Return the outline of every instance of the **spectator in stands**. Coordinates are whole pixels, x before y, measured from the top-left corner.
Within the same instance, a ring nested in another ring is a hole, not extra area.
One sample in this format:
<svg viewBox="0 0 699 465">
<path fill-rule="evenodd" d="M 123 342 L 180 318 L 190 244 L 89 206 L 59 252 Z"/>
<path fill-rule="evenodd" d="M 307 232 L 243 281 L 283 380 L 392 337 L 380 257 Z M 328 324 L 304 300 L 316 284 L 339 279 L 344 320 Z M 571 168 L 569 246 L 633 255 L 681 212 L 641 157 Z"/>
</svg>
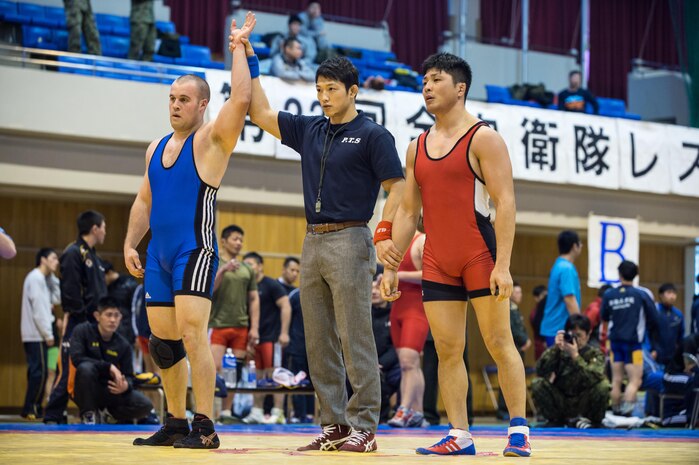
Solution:
<svg viewBox="0 0 699 465">
<path fill-rule="evenodd" d="M 106 236 L 106 224 L 104 216 L 96 211 L 88 210 L 79 215 L 77 221 L 78 239 L 67 247 L 60 258 L 61 278 L 61 300 L 64 313 L 64 329 L 59 364 L 58 381 L 54 384 L 44 417 L 44 423 L 67 423 L 66 410 L 68 399 L 67 387 L 70 338 L 75 327 L 86 320 L 92 321 L 99 300 L 108 294 L 102 265 L 94 247 L 103 243 Z"/>
<path fill-rule="evenodd" d="M 597 100 L 588 90 L 581 88 L 581 81 L 582 77 L 580 71 L 575 70 L 569 73 L 569 87 L 558 94 L 558 106 L 559 110 L 584 113 L 586 112 L 586 102 L 592 105 L 594 114 L 599 114 L 599 106 Z"/>
<path fill-rule="evenodd" d="M 146 417 L 153 407 L 149 399 L 133 389 L 133 359 L 131 345 L 116 332 L 119 326 L 122 315 L 114 299 L 107 297 L 101 299 L 94 314 L 96 323 L 85 322 L 76 327 L 70 341 L 70 360 L 75 369 L 71 371 L 72 378 L 69 385 L 73 387 L 73 397 L 80 410 L 82 424 L 98 424 L 107 419 L 107 413 L 119 421 L 128 422 Z"/>
<path fill-rule="evenodd" d="M 64 4 L 66 17 L 66 23 L 68 30 L 68 51 L 72 53 L 81 53 L 81 31 L 84 35 L 87 52 L 92 55 L 101 55 L 101 44 L 98 30 L 93 13 L 90 0 L 64 0 Z"/>
<path fill-rule="evenodd" d="M 295 38 L 289 38 L 283 41 L 283 52 L 273 57 L 271 68 L 271 74 L 280 78 L 290 80 L 303 80 L 307 82 L 313 82 L 315 79 L 315 71 L 302 59 L 303 53 L 299 40 Z"/>
<path fill-rule="evenodd" d="M 378 274 L 372 285 L 372 321 L 373 333 L 376 345 L 380 372 L 381 388 L 381 408 L 379 418 L 379 423 L 386 423 L 389 419 L 391 408 L 390 400 L 393 395 L 399 391 L 401 380 L 401 368 L 396 350 L 392 342 L 390 330 L 390 319 L 391 305 L 382 299 L 379 284 L 382 275 Z"/>
<path fill-rule="evenodd" d="M 602 352 L 606 354 L 606 342 L 607 338 L 606 329 L 601 323 L 601 308 L 602 297 L 607 290 L 611 288 L 610 284 L 605 284 L 599 288 L 597 296 L 585 309 L 584 314 L 587 316 L 591 323 L 592 333 L 589 343 L 598 347 Z"/>
<path fill-rule="evenodd" d="M 384 90 L 386 83 L 385 79 L 380 75 L 375 75 L 377 76 L 372 75 L 367 78 L 363 83 L 363 87 L 369 89 L 378 90 L 376 91 Z"/>
<path fill-rule="evenodd" d="M 295 374 L 303 370 L 308 375 L 307 379 L 311 382 L 306 349 L 305 333 L 303 323 L 303 316 L 301 306 L 299 289 L 293 289 L 289 295 L 289 299 L 292 313 L 289 331 L 289 344 L 284 352 L 286 367 Z M 315 400 L 314 396 L 300 395 L 295 396 L 291 396 L 293 408 L 293 416 L 291 420 L 292 423 L 313 423 L 314 417 L 314 410 Z"/>
<path fill-rule="evenodd" d="M 108 295 L 116 302 L 118 307 L 122 314 L 120 326 L 117 332 L 128 341 L 131 346 L 135 344 L 136 337 L 133 318 L 132 307 L 133 296 L 135 291 L 138 286 L 138 282 L 128 274 L 121 274 L 115 270 L 112 263 L 108 261 L 103 261 L 103 266 L 105 270 L 105 279 L 107 286 Z"/>
<path fill-rule="evenodd" d="M 609 401 L 610 386 L 604 374 L 605 358 L 602 352 L 588 344 L 591 333 L 591 323 L 585 315 L 573 314 L 567 318 L 564 330 L 559 331 L 555 338 L 555 345 L 547 350 L 539 360 L 536 367 L 538 377 L 532 382 L 532 397 L 539 412 L 547 421 L 549 426 L 558 426 L 567 425 L 580 428 L 587 428 L 593 425 L 599 425 L 604 417 Z"/>
<path fill-rule="evenodd" d="M 690 334 L 692 333 L 699 334 L 699 294 L 694 296 L 691 313 L 691 317 Z M 699 283 L 699 275 L 696 276 L 696 282 Z"/>
<path fill-rule="evenodd" d="M 554 345 L 557 332 L 562 330 L 569 315 L 580 313 L 580 303 L 581 295 L 579 278 L 574 263 L 581 253 L 582 245 L 577 232 L 567 230 L 560 233 L 558 237 L 558 247 L 560 255 L 555 262 L 550 273 L 546 303 L 540 329 L 540 333 L 546 340 L 547 347 Z"/>
<path fill-rule="evenodd" d="M 21 314 L 21 335 L 27 363 L 27 387 L 24 404 L 21 415 L 24 419 L 35 420 L 42 417 L 42 404 L 47 373 L 47 347 L 53 347 L 56 341 L 52 329 L 52 313 L 51 296 L 47 281 L 50 275 L 56 271 L 59 263 L 57 253 L 51 248 L 41 248 L 36 255 L 36 267 L 26 276 L 23 286 Z"/>
<path fill-rule="evenodd" d="M 278 280 L 281 283 L 289 295 L 296 287 L 294 285 L 297 280 L 300 273 L 300 262 L 297 257 L 289 256 L 284 261 L 282 273 Z"/>
<path fill-rule="evenodd" d="M 154 10 L 154 0 L 131 0 L 130 27 L 130 45 L 128 54 L 128 58 L 132 60 L 152 61 L 153 56 L 155 52 L 156 30 Z"/>
<path fill-rule="evenodd" d="M 16 247 L 11 237 L 6 233 L 4 229 L 0 227 L 0 258 L 6 259 L 8 260 L 14 258 L 16 255 Z"/>
<path fill-rule="evenodd" d="M 625 259 L 618 267 L 621 287 L 610 289 L 604 294 L 601 306 L 602 321 L 610 322 L 608 336 L 611 346 L 612 374 L 612 407 L 615 413 L 629 416 L 632 412 L 636 402 L 636 394 L 642 383 L 643 371 L 642 344 L 647 328 L 652 331 L 657 327 L 657 313 L 651 300 L 645 292 L 633 287 L 633 280 L 638 274 L 638 268 L 636 264 Z M 621 388 L 625 373 L 628 377 L 628 382 L 623 394 L 623 404 Z"/>
<path fill-rule="evenodd" d="M 238 256 L 243 246 L 244 232 L 239 225 L 229 225 L 223 229 L 221 236 L 221 259 L 214 283 L 214 290 L 212 306 L 209 322 L 211 348 L 217 372 L 222 375 L 222 360 L 227 348 L 231 348 L 238 361 L 237 379 L 241 379 L 242 367 L 247 354 L 259 341 L 260 304 L 256 277 L 253 269 L 245 263 L 238 261 Z M 221 416 L 225 419 L 232 416 L 231 409 L 234 395 L 230 394 L 223 402 Z"/>
<path fill-rule="evenodd" d="M 288 296 L 279 282 L 264 275 L 264 260 L 257 252 L 248 252 L 244 257 L 244 261 L 255 273 L 260 299 L 259 343 L 255 344 L 255 361 L 258 379 L 263 377 L 271 379 L 275 367 L 281 366 L 281 350 L 289 344 L 289 329 L 291 317 L 291 309 Z M 250 413 L 243 421 L 247 423 L 262 423 L 269 424 L 286 422 L 282 407 L 284 395 L 274 394 L 274 407 L 271 412 L 271 416 L 266 418 L 263 413 L 263 402 L 264 396 L 255 394 L 254 399 L 254 405 Z M 279 351 L 279 360 L 275 355 L 275 351 Z"/>
<path fill-rule="evenodd" d="M 290 38 L 294 38 L 298 40 L 301 46 L 303 53 L 302 58 L 308 63 L 314 63 L 317 55 L 317 47 L 314 39 L 306 35 L 301 34 L 302 22 L 298 15 L 290 15 L 288 22 L 288 31 L 286 36 L 279 34 L 272 41 L 270 49 L 270 55 L 275 56 L 282 53 L 284 41 Z"/>
<path fill-rule="evenodd" d="M 546 349 L 546 342 L 540 333 L 540 329 L 547 298 L 547 289 L 545 285 L 538 285 L 533 289 L 532 294 L 536 303 L 530 313 L 530 322 L 533 330 L 535 354 L 535 360 L 538 360 Z"/>
<path fill-rule="evenodd" d="M 684 336 L 684 319 L 683 314 L 679 309 L 674 306 L 677 298 L 677 292 L 675 286 L 671 283 L 663 283 L 659 289 L 659 301 L 657 304 L 658 319 L 657 317 L 658 329 L 655 333 L 655 340 L 650 344 L 656 349 L 650 353 L 654 360 L 664 367 L 671 361 Z"/>
<path fill-rule="evenodd" d="M 314 40 L 318 51 L 318 63 L 328 58 L 329 45 L 327 40 L 324 20 L 322 16 L 321 5 L 319 1 L 309 1 L 306 11 L 298 13 L 298 17 L 301 21 L 302 25 L 300 34 Z"/>
</svg>

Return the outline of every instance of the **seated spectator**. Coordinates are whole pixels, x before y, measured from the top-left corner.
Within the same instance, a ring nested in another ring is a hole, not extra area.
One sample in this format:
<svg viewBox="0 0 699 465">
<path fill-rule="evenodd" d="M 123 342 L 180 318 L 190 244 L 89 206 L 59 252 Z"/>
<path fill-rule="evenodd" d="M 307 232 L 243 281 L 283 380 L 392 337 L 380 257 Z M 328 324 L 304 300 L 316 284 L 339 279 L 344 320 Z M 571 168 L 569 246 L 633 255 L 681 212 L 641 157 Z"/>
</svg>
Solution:
<svg viewBox="0 0 699 465">
<path fill-rule="evenodd" d="M 381 389 L 381 406 L 379 422 L 386 423 L 390 417 L 391 406 L 390 402 L 391 396 L 399 391 L 401 379 L 401 371 L 398 356 L 391 339 L 389 318 L 391 308 L 390 304 L 381 298 L 380 285 L 381 274 L 372 284 L 372 319 L 373 331 L 376 345 L 380 371 Z"/>
<path fill-rule="evenodd" d="M 582 77 L 580 71 L 571 71 L 569 74 L 569 87 L 558 94 L 558 109 L 565 111 L 585 113 L 586 102 L 592 105 L 594 114 L 599 114 L 599 106 L 596 98 L 587 90 L 581 87 L 581 81 Z"/>
<path fill-rule="evenodd" d="M 573 314 L 567 319 L 564 331 L 559 331 L 555 338 L 555 345 L 546 350 L 536 366 L 537 377 L 532 383 L 532 395 L 539 412 L 551 426 L 567 424 L 574 427 L 584 428 L 602 423 L 609 401 L 610 387 L 604 373 L 605 359 L 601 352 L 588 344 L 591 332 L 591 326 L 588 317 L 578 314 Z"/>
<path fill-rule="evenodd" d="M 308 63 L 313 63 L 315 60 L 318 52 L 315 41 L 307 36 L 300 34 L 302 25 L 300 18 L 296 15 L 290 15 L 288 22 L 288 31 L 286 37 L 281 35 L 277 35 L 272 42 L 270 49 L 270 56 L 274 56 L 281 53 L 283 44 L 286 39 L 293 38 L 297 39 L 299 42 L 303 51 L 302 58 Z"/>
<path fill-rule="evenodd" d="M 295 38 L 288 38 L 283 43 L 283 52 L 272 59 L 271 74 L 280 78 L 290 80 L 303 80 L 309 82 L 315 82 L 315 71 L 302 59 L 303 53 L 299 40 Z"/>
<path fill-rule="evenodd" d="M 302 23 L 301 27 L 300 34 L 313 40 L 317 46 L 319 62 L 329 57 L 328 55 L 330 48 L 326 36 L 324 20 L 322 16 L 320 1 L 310 1 L 305 11 L 298 14 L 298 17 Z"/>
<path fill-rule="evenodd" d="M 362 87 L 379 91 L 384 90 L 386 83 L 385 79 L 380 75 L 374 76 L 370 76 L 363 82 Z"/>
<path fill-rule="evenodd" d="M 100 299 L 97 310 L 93 313 L 96 323 L 84 322 L 74 329 L 70 342 L 70 362 L 76 368 L 70 370 L 69 389 L 75 402 L 79 406 L 82 423 L 91 425 L 100 423 L 110 415 L 118 421 L 129 422 L 147 417 L 153 406 L 150 400 L 141 393 L 133 389 L 133 372 L 132 351 L 128 342 L 116 332 L 121 320 L 121 313 L 115 301 L 108 297 Z"/>
<path fill-rule="evenodd" d="M 111 262 L 107 261 L 102 261 L 105 272 L 105 280 L 109 297 L 114 299 L 122 315 L 120 326 L 117 332 L 127 340 L 132 347 L 136 341 L 136 337 L 132 315 L 132 304 L 134 293 L 139 284 L 133 277 L 128 274 L 121 274 L 115 270 Z"/>
<path fill-rule="evenodd" d="M 618 267 L 621 286 L 609 290 L 604 294 L 601 307 L 602 321 L 610 322 L 608 336 L 611 348 L 612 374 L 612 406 L 614 413 L 629 416 L 632 412 L 636 403 L 637 392 L 641 386 L 643 377 L 643 356 L 642 345 L 646 332 L 646 325 L 653 332 L 657 327 L 657 313 L 652 302 L 647 293 L 634 287 L 633 280 L 638 274 L 638 268 L 636 264 L 625 259 Z M 625 375 L 628 376 L 628 382 L 624 391 L 622 404 L 622 385 Z"/>
<path fill-rule="evenodd" d="M 673 358 L 667 366 L 662 381 L 662 392 L 683 396 L 682 400 L 670 399 L 665 399 L 663 425 L 679 425 L 683 426 L 689 421 L 696 394 L 693 390 L 699 388 L 699 333 L 695 333 L 684 338 L 678 347 Z"/>
<path fill-rule="evenodd" d="M 592 344 L 599 348 L 602 352 L 606 354 L 606 342 L 607 338 L 606 329 L 601 324 L 601 312 L 600 308 L 602 300 L 602 297 L 607 290 L 611 288 L 607 283 L 599 288 L 597 296 L 585 309 L 584 314 L 590 319 L 592 330 L 592 334 L 590 344 Z"/>
</svg>

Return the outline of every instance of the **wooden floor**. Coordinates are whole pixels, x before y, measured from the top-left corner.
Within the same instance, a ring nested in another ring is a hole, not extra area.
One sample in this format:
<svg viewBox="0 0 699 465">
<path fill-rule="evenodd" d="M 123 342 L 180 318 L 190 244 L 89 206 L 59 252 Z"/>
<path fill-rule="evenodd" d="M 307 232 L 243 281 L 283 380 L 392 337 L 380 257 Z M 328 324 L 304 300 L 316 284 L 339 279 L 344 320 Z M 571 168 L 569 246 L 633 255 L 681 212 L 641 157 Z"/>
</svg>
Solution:
<svg viewBox="0 0 699 465">
<path fill-rule="evenodd" d="M 109 426 L 99 427 L 44 427 L 40 425 L 0 425 L 0 463 L 16 465 L 33 464 L 68 465 L 97 464 L 117 465 L 128 464 L 150 465 L 155 464 L 259 465 L 310 464 L 326 465 L 397 464 L 405 465 L 422 463 L 474 461 L 478 463 L 520 464 L 527 463 L 566 465 L 597 464 L 601 465 L 652 464 L 667 463 L 675 465 L 699 464 L 699 432 L 686 430 L 662 431 L 642 430 L 628 431 L 551 429 L 533 430 L 531 439 L 534 455 L 529 459 L 507 458 L 500 455 L 505 443 L 505 429 L 497 427 L 476 427 L 473 431 L 478 452 L 477 457 L 430 457 L 415 455 L 414 448 L 434 443 L 446 433 L 445 427 L 416 430 L 380 430 L 378 437 L 379 451 L 371 454 L 295 452 L 295 448 L 309 441 L 317 430 L 307 427 L 222 427 L 220 433 L 222 444 L 217 451 L 198 451 L 152 447 L 136 447 L 131 445 L 133 438 L 149 433 L 154 428 Z"/>
</svg>

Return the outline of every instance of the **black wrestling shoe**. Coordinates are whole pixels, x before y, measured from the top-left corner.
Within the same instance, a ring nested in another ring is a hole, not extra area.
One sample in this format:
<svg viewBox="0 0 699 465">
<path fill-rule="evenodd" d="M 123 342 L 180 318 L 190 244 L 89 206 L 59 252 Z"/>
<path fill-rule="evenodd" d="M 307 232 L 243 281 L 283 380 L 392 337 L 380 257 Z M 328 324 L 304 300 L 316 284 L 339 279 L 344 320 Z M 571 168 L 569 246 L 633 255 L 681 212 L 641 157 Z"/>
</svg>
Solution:
<svg viewBox="0 0 699 465">
<path fill-rule="evenodd" d="M 207 417 L 200 414 L 196 414 L 192 423 L 192 428 L 188 435 L 178 440 L 173 444 L 175 448 L 206 449 L 217 449 L 220 445 L 220 441 L 215 431 L 213 422 Z"/>
<path fill-rule="evenodd" d="M 190 432 L 189 426 L 186 419 L 177 419 L 168 414 L 164 425 L 156 432 L 151 436 L 147 438 L 137 438 L 133 441 L 133 445 L 140 446 L 172 446 L 177 441 L 187 437 Z"/>
</svg>

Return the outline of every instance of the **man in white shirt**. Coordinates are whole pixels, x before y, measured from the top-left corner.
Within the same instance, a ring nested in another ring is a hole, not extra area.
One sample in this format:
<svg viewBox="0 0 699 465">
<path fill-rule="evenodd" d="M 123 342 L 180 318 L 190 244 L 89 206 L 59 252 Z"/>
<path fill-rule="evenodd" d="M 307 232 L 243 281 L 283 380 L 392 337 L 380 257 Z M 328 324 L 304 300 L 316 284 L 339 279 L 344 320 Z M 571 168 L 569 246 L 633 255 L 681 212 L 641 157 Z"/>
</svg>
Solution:
<svg viewBox="0 0 699 465">
<path fill-rule="evenodd" d="M 21 335 L 24 347 L 28 368 L 27 374 L 28 384 L 24 404 L 21 415 L 26 419 L 35 420 L 42 417 L 42 403 L 47 372 L 47 348 L 55 345 L 52 327 L 53 320 L 51 294 L 48 282 L 49 276 L 56 271 L 59 263 L 57 253 L 52 248 L 41 248 L 36 255 L 36 268 L 29 273 L 24 281 L 21 314 Z"/>
</svg>

